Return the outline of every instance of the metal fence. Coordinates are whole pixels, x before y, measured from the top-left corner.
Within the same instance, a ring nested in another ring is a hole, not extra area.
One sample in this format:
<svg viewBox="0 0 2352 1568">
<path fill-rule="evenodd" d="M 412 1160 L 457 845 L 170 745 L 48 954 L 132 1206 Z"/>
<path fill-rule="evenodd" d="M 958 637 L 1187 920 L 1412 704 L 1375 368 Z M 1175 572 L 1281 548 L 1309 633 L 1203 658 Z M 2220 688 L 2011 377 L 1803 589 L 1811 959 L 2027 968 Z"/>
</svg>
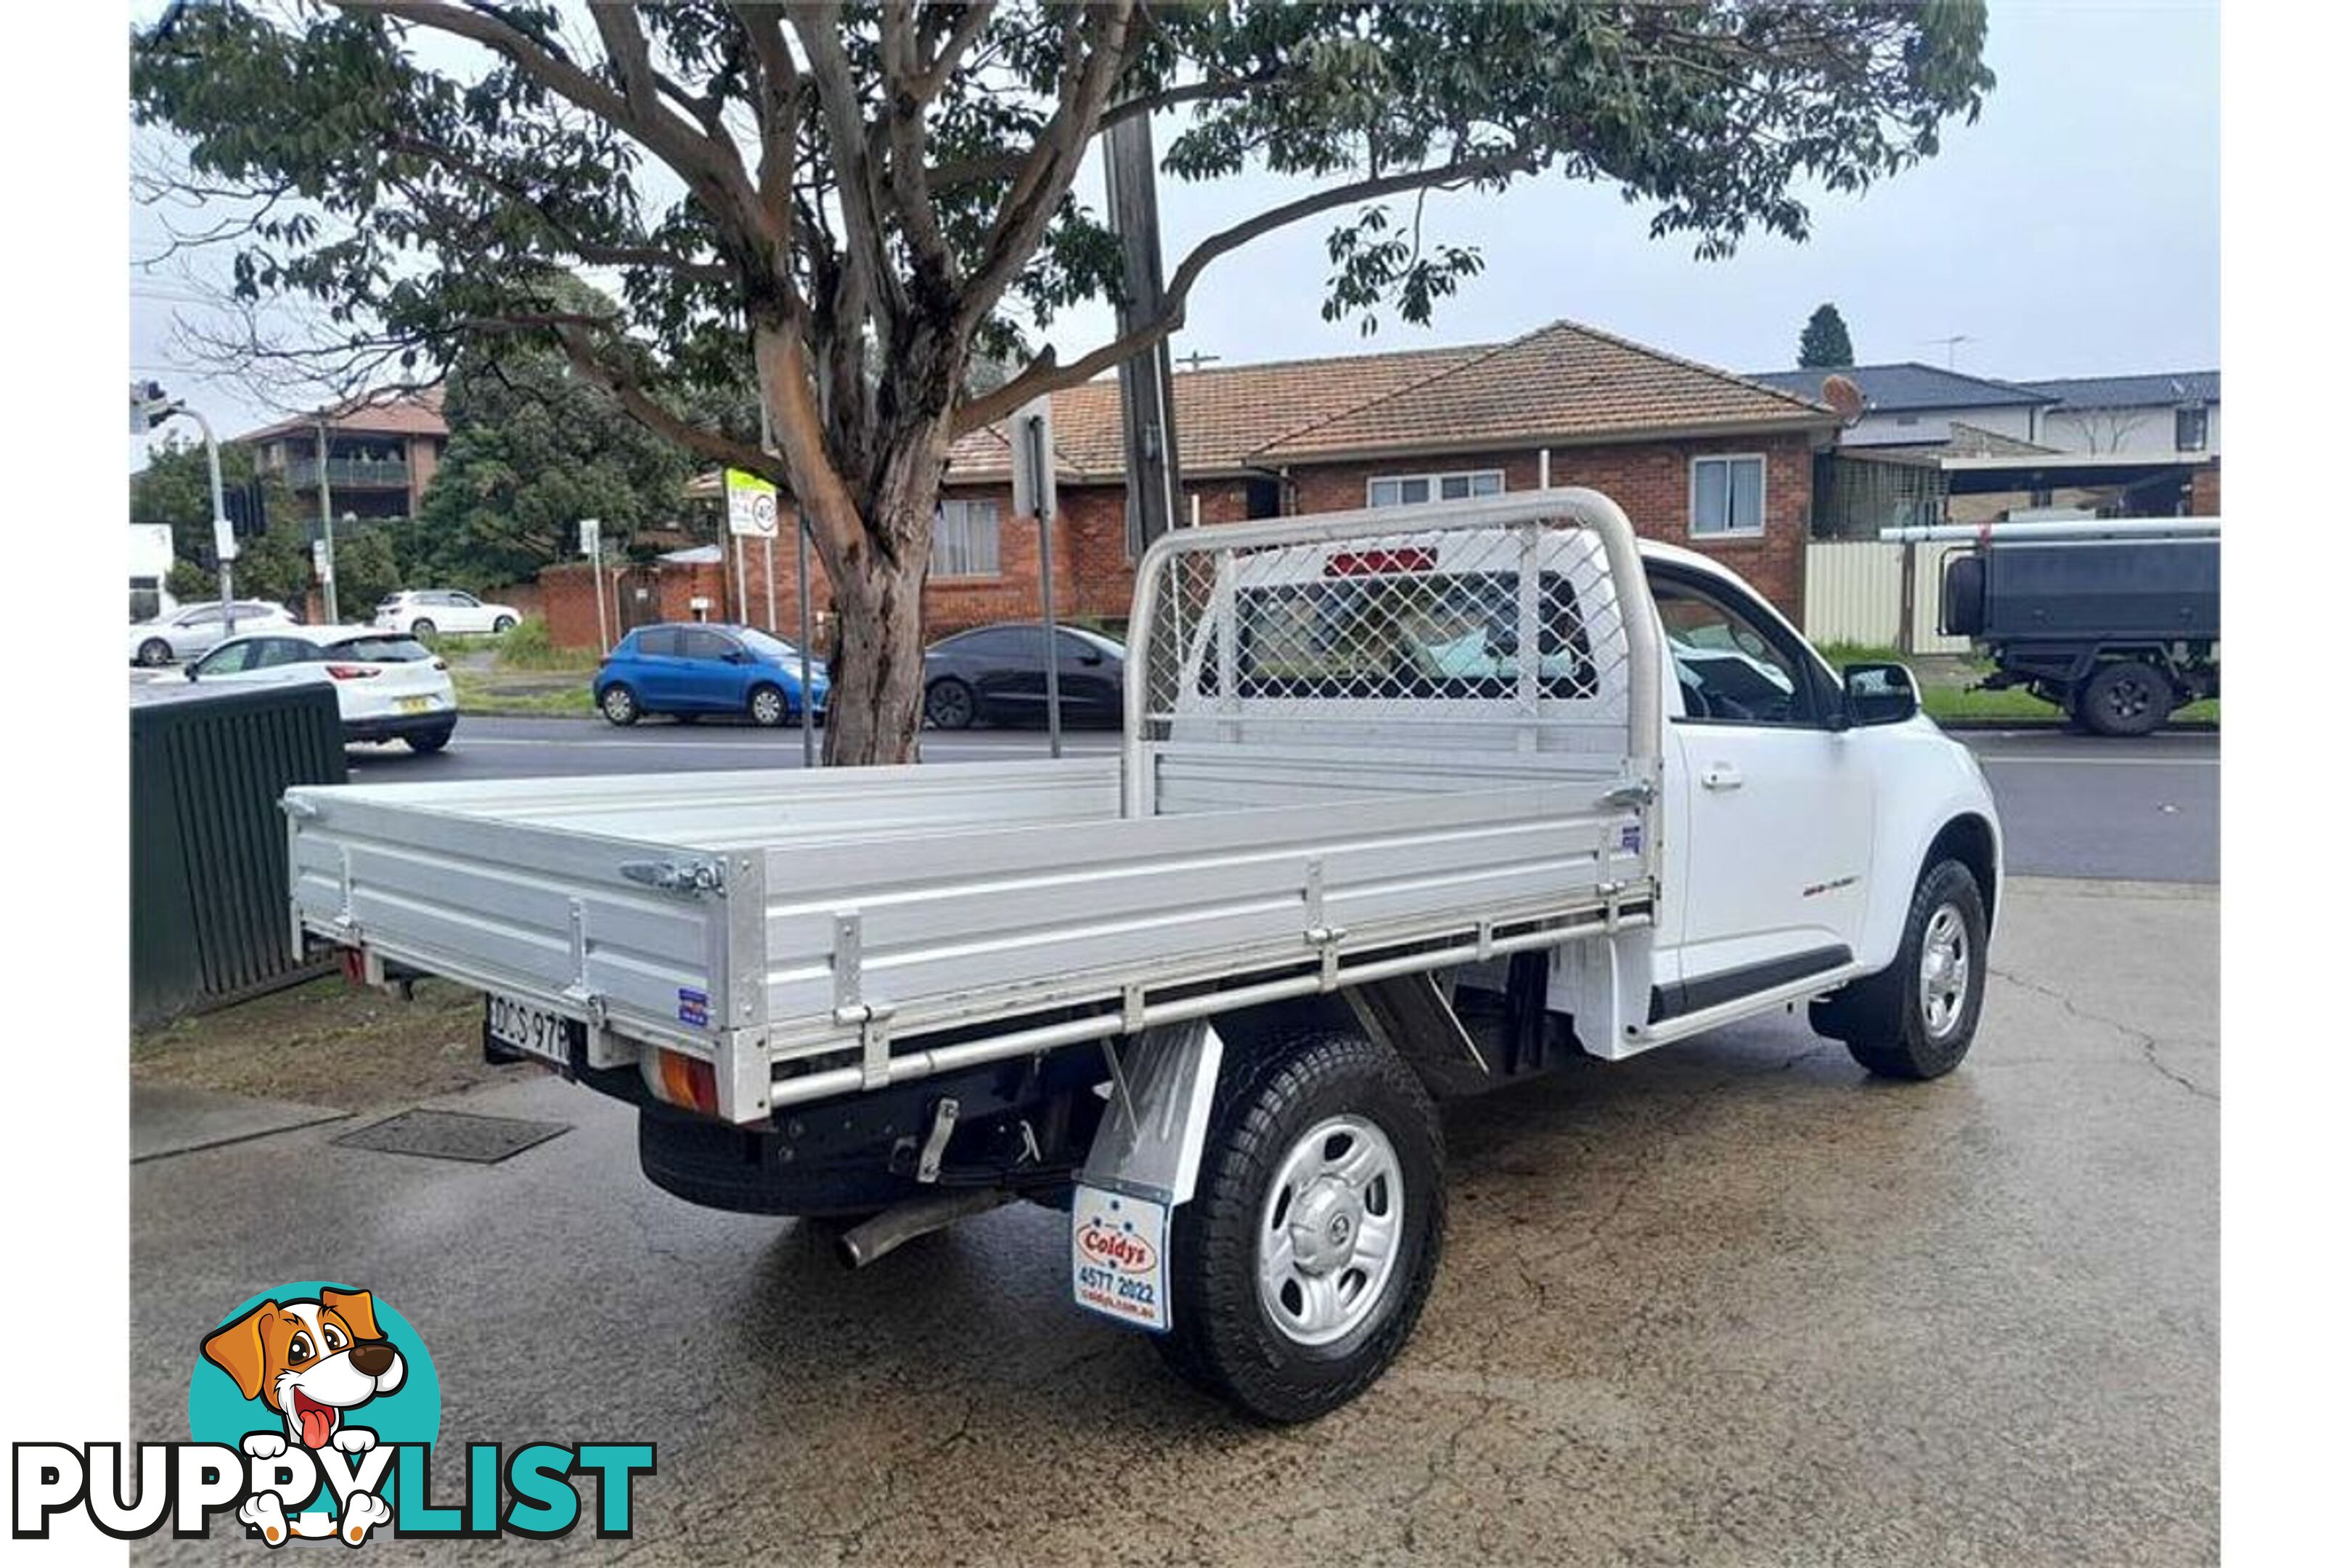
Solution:
<svg viewBox="0 0 2352 1568">
<path fill-rule="evenodd" d="M 289 907 L 287 825 L 277 805 L 285 788 L 297 784 L 341 784 L 348 777 L 337 700 L 331 687 L 316 686 L 142 704 L 131 710 L 131 1014 L 138 1026 L 251 994 L 313 972 L 292 955 Z"/>
<path fill-rule="evenodd" d="M 1816 643 L 1853 643 L 1919 654 L 1962 653 L 1970 647 L 1968 639 L 1940 634 L 1943 567 L 1947 556 L 1969 546 L 1958 543 L 1905 544 L 1853 541 L 1815 541 L 1806 547 L 1804 599 L 1806 637 Z M 1906 574 L 1909 578 L 1908 636 L 1906 632 Z"/>
</svg>

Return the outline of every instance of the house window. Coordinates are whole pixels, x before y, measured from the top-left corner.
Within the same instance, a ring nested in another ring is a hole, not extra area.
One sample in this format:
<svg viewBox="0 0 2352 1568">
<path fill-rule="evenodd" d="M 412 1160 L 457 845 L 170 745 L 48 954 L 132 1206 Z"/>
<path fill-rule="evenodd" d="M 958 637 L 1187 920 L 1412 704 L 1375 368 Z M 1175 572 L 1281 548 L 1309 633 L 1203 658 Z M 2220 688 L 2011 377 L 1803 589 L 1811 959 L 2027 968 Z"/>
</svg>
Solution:
<svg viewBox="0 0 2352 1568">
<path fill-rule="evenodd" d="M 1367 497 L 1370 507 L 1383 507 L 1425 503 L 1433 500 L 1452 500 L 1504 494 L 1506 478 L 1501 470 L 1475 470 L 1429 474 L 1375 477 L 1368 481 Z"/>
<path fill-rule="evenodd" d="M 931 574 L 940 577 L 992 577 L 999 574 L 999 526 L 997 508 L 993 501 L 947 500 L 940 502 L 936 517 Z"/>
<path fill-rule="evenodd" d="M 2176 408 L 2175 427 L 2176 449 L 2181 451 L 2201 451 L 2206 448 L 2208 437 L 2208 411 L 2203 405 Z"/>
<path fill-rule="evenodd" d="M 1759 535 L 1763 531 L 1765 471 L 1763 457 L 1757 455 L 1696 458 L 1691 464 L 1689 531 L 1694 538 Z"/>
</svg>

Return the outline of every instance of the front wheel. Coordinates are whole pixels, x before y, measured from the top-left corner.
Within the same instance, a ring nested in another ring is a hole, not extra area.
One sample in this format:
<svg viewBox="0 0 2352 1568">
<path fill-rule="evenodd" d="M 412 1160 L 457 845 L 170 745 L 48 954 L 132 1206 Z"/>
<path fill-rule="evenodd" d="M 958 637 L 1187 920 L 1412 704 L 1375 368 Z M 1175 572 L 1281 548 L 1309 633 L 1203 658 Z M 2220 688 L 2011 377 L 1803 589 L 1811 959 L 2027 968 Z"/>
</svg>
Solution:
<svg viewBox="0 0 2352 1568">
<path fill-rule="evenodd" d="M 1940 1077 L 1955 1068 L 1969 1050 L 1979 1016 L 1988 969 L 1987 921 L 1981 891 L 1972 872 L 1958 860 L 1942 860 L 1929 868 L 1916 888 L 1895 961 L 1885 970 L 1851 984 L 1812 1006 L 1809 1015 L 1817 1032 L 1843 1042 L 1856 1061 L 1874 1075 L 1916 1081 Z"/>
<path fill-rule="evenodd" d="M 492 627 L 493 635 L 503 635 L 514 629 L 517 624 L 515 617 L 506 616 L 500 616 L 495 618 Z"/>
<path fill-rule="evenodd" d="M 153 668 L 168 664 L 172 658 L 172 650 L 169 643 L 160 638 L 150 638 L 142 642 L 138 652 L 137 663 L 143 667 Z"/>
<path fill-rule="evenodd" d="M 635 695 L 629 687 L 616 683 L 606 688 L 599 700 L 600 710 L 608 721 L 616 726 L 635 725 L 640 716 L 641 710 Z"/>
<path fill-rule="evenodd" d="M 750 695 L 748 706 L 750 717 L 754 724 L 763 728 L 782 727 L 789 715 L 789 704 L 782 690 L 772 685 L 761 685 L 754 689 Z"/>
<path fill-rule="evenodd" d="M 1154 1342 L 1177 1373 L 1254 1416 L 1273 1423 L 1304 1422 L 1339 1407 L 1368 1388 L 1401 1352 L 1424 1304 L 1442 1251 L 1444 1219 L 1442 1136 L 1434 1107 L 1410 1068 L 1395 1054 L 1358 1035 L 1316 1030 L 1268 1046 L 1242 1063 L 1219 1090 L 1194 1197 L 1173 1215 L 1169 1262 L 1171 1329 Z"/>
</svg>

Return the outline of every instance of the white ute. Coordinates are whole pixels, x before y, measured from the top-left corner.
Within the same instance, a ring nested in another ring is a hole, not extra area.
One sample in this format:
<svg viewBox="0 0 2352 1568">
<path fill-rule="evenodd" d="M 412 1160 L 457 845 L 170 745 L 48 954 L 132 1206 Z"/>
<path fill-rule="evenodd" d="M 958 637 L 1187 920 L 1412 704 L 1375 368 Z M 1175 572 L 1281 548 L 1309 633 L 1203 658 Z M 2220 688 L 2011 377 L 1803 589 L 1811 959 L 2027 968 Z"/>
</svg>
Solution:
<svg viewBox="0 0 2352 1568">
<path fill-rule="evenodd" d="M 1797 1001 L 1871 1073 L 1927 1080 L 1956 1067 L 1976 1030 L 2001 861 L 1998 817 L 1972 757 L 1924 717 L 1902 666 L 1852 666 L 1841 677 L 1737 576 L 1691 552 L 1642 543 L 1607 497 L 1571 490 L 1181 531 L 1153 544 L 1138 571 L 1120 756 L 878 769 L 299 788 L 288 793 L 295 941 L 335 943 L 371 982 L 440 973 L 486 991 L 485 1050 L 530 1057 L 640 1108 L 642 1165 L 655 1183 L 698 1204 L 829 1220 L 852 1262 L 1014 1197 L 1068 1210 L 1076 1302 L 1151 1332 L 1175 1371 L 1265 1420 L 1305 1420 L 1360 1393 L 1400 1352 L 1432 1283 L 1444 1228 L 1443 1149 L 1432 1097 L 1507 1087 L 1580 1055 L 1612 1060 Z"/>
</svg>

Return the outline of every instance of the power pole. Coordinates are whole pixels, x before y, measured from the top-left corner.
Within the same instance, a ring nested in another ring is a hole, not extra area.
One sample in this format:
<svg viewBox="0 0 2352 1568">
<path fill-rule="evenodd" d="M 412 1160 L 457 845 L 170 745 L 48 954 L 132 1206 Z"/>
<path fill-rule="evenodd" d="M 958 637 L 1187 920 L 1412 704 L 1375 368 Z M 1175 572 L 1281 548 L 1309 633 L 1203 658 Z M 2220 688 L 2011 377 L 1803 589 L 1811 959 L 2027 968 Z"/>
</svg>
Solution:
<svg viewBox="0 0 2352 1568">
<path fill-rule="evenodd" d="M 1165 339 L 1122 363 L 1118 370 L 1125 447 L 1129 542 L 1135 557 L 1177 522 L 1181 489 L 1174 416 L 1170 346 Z M 1117 332 L 1122 336 L 1161 314 L 1164 289 L 1156 188 L 1156 166 L 1148 116 L 1137 115 L 1116 122 L 1105 134 L 1105 169 L 1111 230 L 1119 237 L 1124 258 L 1125 290 L 1117 310 Z"/>
<path fill-rule="evenodd" d="M 326 624 L 331 626 L 340 625 L 334 564 L 334 531 L 331 502 L 328 466 L 329 436 L 326 420 L 321 416 L 317 425 L 317 495 L 323 551 L 322 594 Z"/>
</svg>

